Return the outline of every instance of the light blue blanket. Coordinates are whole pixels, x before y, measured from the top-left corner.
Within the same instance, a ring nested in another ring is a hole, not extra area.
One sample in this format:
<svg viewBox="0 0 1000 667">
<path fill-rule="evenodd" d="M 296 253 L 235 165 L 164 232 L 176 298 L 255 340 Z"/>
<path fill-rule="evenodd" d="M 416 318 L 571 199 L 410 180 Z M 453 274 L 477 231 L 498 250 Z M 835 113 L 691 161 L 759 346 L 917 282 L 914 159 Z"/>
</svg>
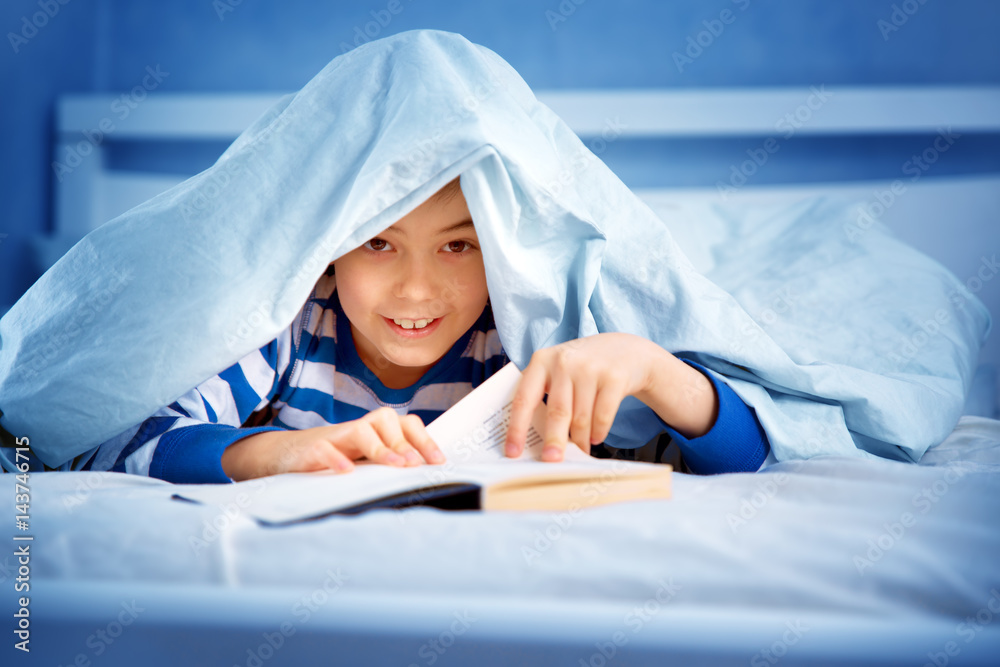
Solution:
<svg viewBox="0 0 1000 667">
<path fill-rule="evenodd" d="M 672 352 L 692 356 L 719 373 L 755 409 L 779 461 L 828 454 L 917 459 L 928 446 L 942 440 L 956 424 L 990 320 L 983 305 L 939 265 L 873 227 L 859 238 L 844 235 L 845 211 L 822 203 L 780 214 L 722 251 L 714 283 L 694 270 L 663 224 L 533 93 L 501 57 L 454 34 L 416 30 L 367 44 L 334 60 L 298 93 L 283 100 L 243 134 L 213 167 L 90 233 L 45 274 L 0 321 L 0 425 L 14 436 L 28 436 L 39 458 L 55 467 L 134 426 L 158 409 L 269 341 L 289 325 L 328 263 L 382 231 L 458 174 L 483 247 L 491 300 L 504 348 L 522 369 L 535 349 L 601 331 L 628 331 L 648 337 Z M 659 428 L 650 411 L 631 399 L 623 405 L 608 441 L 619 446 L 644 444 Z M 781 318 L 769 318 L 767 309 L 785 285 L 802 296 Z"/>
</svg>

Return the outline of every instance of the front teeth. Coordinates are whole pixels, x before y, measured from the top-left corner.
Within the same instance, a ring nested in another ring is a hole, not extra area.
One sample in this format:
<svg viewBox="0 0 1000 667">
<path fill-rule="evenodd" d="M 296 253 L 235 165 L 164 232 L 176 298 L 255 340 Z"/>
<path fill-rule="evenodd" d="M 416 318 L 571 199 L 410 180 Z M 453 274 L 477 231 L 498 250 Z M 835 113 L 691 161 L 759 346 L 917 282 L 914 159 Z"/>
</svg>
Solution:
<svg viewBox="0 0 1000 667">
<path fill-rule="evenodd" d="M 421 329 L 425 327 L 435 320 L 431 319 L 421 319 L 417 320 L 401 319 L 393 319 L 394 323 L 405 329 Z"/>
</svg>

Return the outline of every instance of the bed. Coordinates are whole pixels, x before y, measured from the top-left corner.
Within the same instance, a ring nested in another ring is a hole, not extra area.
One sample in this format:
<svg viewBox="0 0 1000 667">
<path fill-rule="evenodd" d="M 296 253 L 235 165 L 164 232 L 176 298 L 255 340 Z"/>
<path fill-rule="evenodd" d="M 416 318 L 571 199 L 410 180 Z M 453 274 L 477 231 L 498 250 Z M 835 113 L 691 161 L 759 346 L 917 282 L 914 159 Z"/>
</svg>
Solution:
<svg viewBox="0 0 1000 667">
<path fill-rule="evenodd" d="M 996 345 L 984 347 L 963 415 L 952 433 L 917 463 L 825 457 L 775 464 L 756 474 L 697 477 L 674 474 L 674 499 L 595 508 L 576 514 L 447 512 L 426 508 L 364 513 L 269 528 L 254 519 L 249 489 L 214 507 L 175 500 L 184 489 L 156 480 L 97 472 L 31 474 L 31 650 L 34 659 L 55 664 L 238 664 L 491 665 L 788 664 L 987 665 L 1000 663 L 1000 429 L 996 387 Z M 55 184 L 56 233 L 36 242 L 38 262 L 45 267 L 92 227 L 184 178 L 176 151 L 207 155 L 225 145 L 276 98 L 272 96 L 162 96 L 150 99 L 90 146 L 91 155 Z M 615 169 L 634 169 L 609 146 L 620 140 L 749 138 L 763 146 L 778 120 L 810 98 L 811 90 L 565 91 L 539 94 Z M 1000 240 L 1000 176 L 988 172 L 921 180 L 878 217 L 899 235 L 937 259 L 963 281 L 980 275 L 979 297 L 998 313 L 997 290 L 979 271 Z M 666 223 L 698 269 L 711 276 L 734 219 L 747 229 L 777 216 L 817 197 L 864 205 L 893 186 L 890 179 L 812 182 L 720 188 L 635 187 Z M 830 103 L 796 131 L 802 136 L 860 138 L 912 135 L 933 141 L 942 126 L 977 137 L 1000 134 L 1000 89 L 834 89 Z M 70 97 L 58 107 L 56 156 L 64 156 L 108 114 L 111 97 Z M 167 156 L 152 170 L 136 168 L 133 145 L 161 145 Z M 16 556 L 7 556 L 0 574 L 15 579 Z M 6 498 L 15 496 L 13 475 L 3 475 Z M 939 223 L 945 211 L 955 223 L 946 228 Z M 960 239 L 943 251 L 943 236 Z"/>
</svg>

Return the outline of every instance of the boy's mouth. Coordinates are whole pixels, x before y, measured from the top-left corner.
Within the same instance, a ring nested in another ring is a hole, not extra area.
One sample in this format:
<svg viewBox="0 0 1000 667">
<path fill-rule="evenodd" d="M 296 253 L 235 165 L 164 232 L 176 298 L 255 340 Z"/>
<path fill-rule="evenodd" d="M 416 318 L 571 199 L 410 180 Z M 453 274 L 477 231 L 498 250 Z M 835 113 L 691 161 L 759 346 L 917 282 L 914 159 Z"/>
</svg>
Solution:
<svg viewBox="0 0 1000 667">
<path fill-rule="evenodd" d="M 409 319 L 395 319 L 394 317 L 393 322 L 405 329 L 422 329 L 434 321 L 434 318 L 413 320 Z"/>
<path fill-rule="evenodd" d="M 437 328 L 443 318 L 423 319 L 390 318 L 382 316 L 388 326 L 398 335 L 409 338 L 417 338 L 429 335 Z"/>
</svg>

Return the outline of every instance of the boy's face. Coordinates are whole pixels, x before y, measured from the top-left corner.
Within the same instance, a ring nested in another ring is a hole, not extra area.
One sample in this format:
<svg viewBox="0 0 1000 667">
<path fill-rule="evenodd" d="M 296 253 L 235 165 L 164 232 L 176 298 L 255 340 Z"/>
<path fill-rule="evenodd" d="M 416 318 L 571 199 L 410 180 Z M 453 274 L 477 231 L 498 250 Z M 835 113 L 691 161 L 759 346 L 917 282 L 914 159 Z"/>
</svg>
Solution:
<svg viewBox="0 0 1000 667">
<path fill-rule="evenodd" d="M 453 182 L 382 233 L 334 262 L 339 300 L 350 322 L 355 345 L 362 361 L 389 388 L 400 388 L 412 385 L 424 375 L 479 318 L 487 302 L 488 294 L 482 254 L 468 208 L 457 182 Z"/>
</svg>

